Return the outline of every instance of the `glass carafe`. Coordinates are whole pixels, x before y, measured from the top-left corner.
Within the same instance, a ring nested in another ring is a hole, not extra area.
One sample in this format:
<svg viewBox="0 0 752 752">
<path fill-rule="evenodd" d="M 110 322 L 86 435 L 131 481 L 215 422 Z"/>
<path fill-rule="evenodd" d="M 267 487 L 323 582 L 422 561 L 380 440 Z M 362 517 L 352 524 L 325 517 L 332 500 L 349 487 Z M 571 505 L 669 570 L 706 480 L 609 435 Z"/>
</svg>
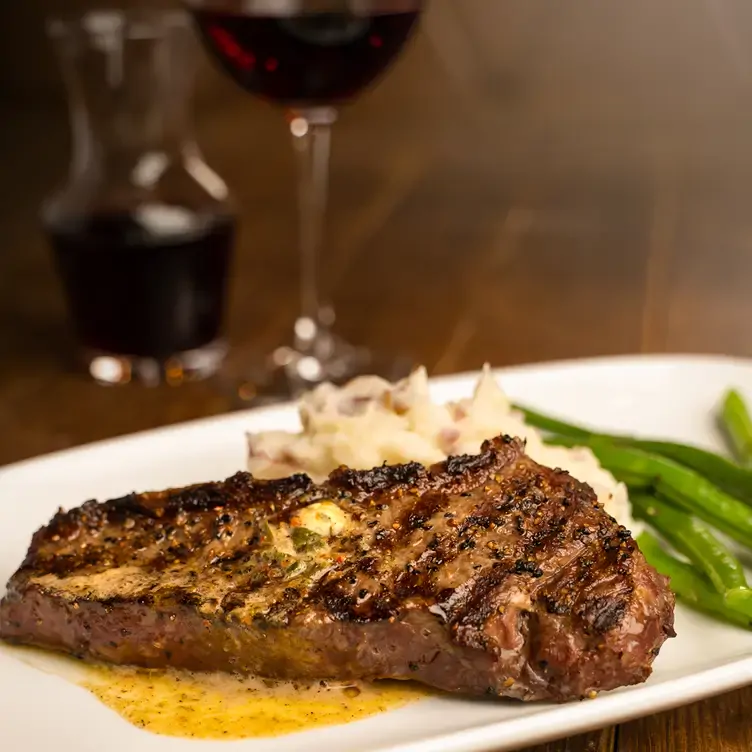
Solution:
<svg viewBox="0 0 752 752">
<path fill-rule="evenodd" d="M 236 223 L 224 181 L 204 162 L 191 131 L 190 110 L 197 54 L 191 27 L 181 12 L 143 11 L 97 11 L 74 17 L 52 19 L 48 25 L 66 83 L 70 107 L 73 152 L 67 184 L 44 205 L 42 215 L 88 372 L 100 383 L 113 384 L 137 380 L 150 384 L 206 377 L 217 370 L 227 350 L 222 334 L 227 281 Z"/>
</svg>

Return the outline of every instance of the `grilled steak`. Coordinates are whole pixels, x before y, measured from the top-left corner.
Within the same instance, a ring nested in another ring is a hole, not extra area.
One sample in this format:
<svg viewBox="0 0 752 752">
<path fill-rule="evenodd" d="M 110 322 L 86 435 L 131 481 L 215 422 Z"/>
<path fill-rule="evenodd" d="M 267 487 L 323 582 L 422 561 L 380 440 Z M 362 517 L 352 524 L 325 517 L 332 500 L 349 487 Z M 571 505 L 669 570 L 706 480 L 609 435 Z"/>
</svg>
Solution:
<svg viewBox="0 0 752 752">
<path fill-rule="evenodd" d="M 275 481 L 260 481 L 243 472 L 225 481 L 163 492 L 138 494 L 102 503 L 90 501 L 69 512 L 61 511 L 34 536 L 26 560 L 10 581 L 0 608 L 0 636 L 9 641 L 66 651 L 88 659 L 143 666 L 250 672 L 276 678 L 411 678 L 448 691 L 562 701 L 646 680 L 663 640 L 672 635 L 674 599 L 665 580 L 648 565 L 628 532 L 603 511 L 592 490 L 563 471 L 544 468 L 527 457 L 520 441 L 501 436 L 483 445 L 480 455 L 453 457 L 427 470 L 417 463 L 357 471 L 341 467 L 319 486 L 302 474 Z"/>
</svg>

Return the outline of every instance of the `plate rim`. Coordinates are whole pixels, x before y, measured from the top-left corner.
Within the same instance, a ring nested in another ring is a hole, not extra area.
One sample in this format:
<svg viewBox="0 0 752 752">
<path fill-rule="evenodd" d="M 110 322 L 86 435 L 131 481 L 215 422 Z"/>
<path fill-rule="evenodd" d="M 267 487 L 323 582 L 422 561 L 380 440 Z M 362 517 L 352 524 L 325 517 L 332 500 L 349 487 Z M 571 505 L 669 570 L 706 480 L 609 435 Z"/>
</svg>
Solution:
<svg viewBox="0 0 752 752">
<path fill-rule="evenodd" d="M 613 692 L 591 700 L 569 701 L 536 715 L 490 723 L 473 728 L 426 738 L 420 741 L 382 748 L 377 752 L 511 752 L 521 745 L 535 745 L 558 739 L 564 740 L 571 736 L 651 716 L 748 686 L 752 681 L 752 655 L 715 667 L 665 681 L 655 685 L 633 685 L 633 693 Z M 592 703 L 592 712 L 568 717 L 571 706 Z M 528 726 L 532 717 L 542 721 L 540 731 L 530 732 Z M 501 744 L 493 739 L 494 735 L 503 731 L 505 735 L 517 738 L 506 738 Z M 718 686 L 707 693 L 705 684 L 712 681 Z"/>
</svg>

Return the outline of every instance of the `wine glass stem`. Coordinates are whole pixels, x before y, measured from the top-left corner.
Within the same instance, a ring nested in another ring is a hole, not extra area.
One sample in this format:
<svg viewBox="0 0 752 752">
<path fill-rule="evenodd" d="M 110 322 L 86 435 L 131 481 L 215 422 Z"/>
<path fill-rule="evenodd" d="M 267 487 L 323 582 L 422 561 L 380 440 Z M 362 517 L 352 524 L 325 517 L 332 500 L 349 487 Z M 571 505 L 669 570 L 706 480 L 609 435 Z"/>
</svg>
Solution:
<svg viewBox="0 0 752 752">
<path fill-rule="evenodd" d="M 336 118 L 336 111 L 328 106 L 294 111 L 290 114 L 289 123 L 298 163 L 299 241 L 301 267 L 300 272 L 300 314 L 295 327 L 297 349 L 314 350 L 317 340 L 329 322 L 322 321 L 322 313 L 319 282 L 319 264 L 323 238 L 328 189 L 331 126 Z"/>
</svg>

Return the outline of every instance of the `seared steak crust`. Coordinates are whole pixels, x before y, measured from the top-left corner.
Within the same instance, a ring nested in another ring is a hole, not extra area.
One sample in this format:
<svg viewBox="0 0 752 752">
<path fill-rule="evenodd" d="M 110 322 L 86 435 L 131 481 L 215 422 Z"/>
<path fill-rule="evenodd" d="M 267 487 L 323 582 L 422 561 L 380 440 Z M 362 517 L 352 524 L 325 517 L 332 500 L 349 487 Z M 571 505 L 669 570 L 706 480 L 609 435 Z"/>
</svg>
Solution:
<svg viewBox="0 0 752 752">
<path fill-rule="evenodd" d="M 674 600 L 665 579 L 649 566 L 628 532 L 603 510 L 591 489 L 563 471 L 543 468 L 524 455 L 522 442 L 503 436 L 483 444 L 480 455 L 453 457 L 427 470 L 417 463 L 357 471 L 341 467 L 319 486 L 303 475 L 265 482 L 240 472 L 226 481 L 161 492 L 140 494 L 60 512 L 34 535 L 26 560 L 10 581 L 0 608 L 0 638 L 64 651 L 89 659 L 151 667 L 175 666 L 199 670 L 232 670 L 284 678 L 411 678 L 448 691 L 562 701 L 645 680 L 662 643 L 672 632 Z M 332 525 L 324 532 L 309 530 L 306 520 L 313 510 L 325 510 Z"/>
</svg>

